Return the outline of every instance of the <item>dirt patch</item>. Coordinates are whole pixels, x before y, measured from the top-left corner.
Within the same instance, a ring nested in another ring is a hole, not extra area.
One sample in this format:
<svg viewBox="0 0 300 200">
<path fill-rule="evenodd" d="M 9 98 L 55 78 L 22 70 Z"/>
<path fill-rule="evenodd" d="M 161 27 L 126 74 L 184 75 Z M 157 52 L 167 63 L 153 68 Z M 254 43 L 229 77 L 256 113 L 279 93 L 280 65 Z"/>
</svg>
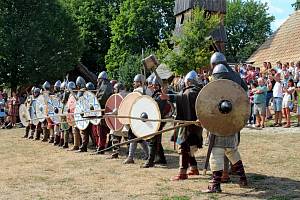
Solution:
<svg viewBox="0 0 300 200">
<path fill-rule="evenodd" d="M 246 129 L 242 131 L 240 151 L 243 159 L 250 184 L 249 188 L 239 188 L 237 184 L 237 177 L 232 177 L 232 183 L 222 185 L 223 194 L 202 194 L 200 189 L 205 189 L 210 176 L 197 176 L 186 181 L 176 182 L 168 181 L 172 176 L 176 175 L 178 166 L 178 155 L 173 149 L 173 143 L 169 141 L 170 133 L 164 135 L 163 142 L 166 152 L 168 163 L 167 167 L 158 166 L 150 169 L 141 169 L 140 165 L 145 161 L 137 159 L 135 165 L 123 165 L 122 162 L 125 157 L 125 148 L 122 149 L 123 155 L 119 160 L 106 160 L 107 154 L 94 156 L 89 153 L 77 154 L 37 141 L 22 139 L 24 129 L 0 130 L 0 199 L 110 199 L 162 199 L 166 200 L 211 199 L 300 199 L 300 129 L 266 128 L 261 131 Z M 197 155 L 198 167 L 202 169 L 207 149 L 206 145 Z"/>
</svg>

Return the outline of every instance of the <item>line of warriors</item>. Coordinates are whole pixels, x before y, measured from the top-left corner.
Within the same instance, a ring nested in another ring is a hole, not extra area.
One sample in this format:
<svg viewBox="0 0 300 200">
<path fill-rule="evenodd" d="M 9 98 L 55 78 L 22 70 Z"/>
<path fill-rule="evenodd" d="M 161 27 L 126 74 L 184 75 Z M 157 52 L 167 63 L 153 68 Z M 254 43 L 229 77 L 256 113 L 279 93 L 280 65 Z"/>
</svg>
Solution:
<svg viewBox="0 0 300 200">
<path fill-rule="evenodd" d="M 40 123 L 36 126 L 32 124 L 26 127 L 25 138 L 34 139 L 35 133 L 35 140 L 39 140 L 42 133 L 43 135 L 42 142 L 48 142 L 66 149 L 69 149 L 69 137 L 71 137 L 74 146 L 68 150 L 79 152 L 86 152 L 90 136 L 97 148 L 96 153 L 102 154 L 108 144 L 113 145 L 119 143 L 122 139 L 129 140 L 136 137 L 132 132 L 129 126 L 125 126 L 121 131 L 114 131 L 109 129 L 104 120 L 98 125 L 89 125 L 87 129 L 83 130 L 79 130 L 75 125 L 69 127 L 63 115 L 61 121 L 66 123 L 54 124 L 48 117 L 45 122 Z M 134 91 L 142 94 L 151 96 L 158 104 L 162 119 L 167 117 L 170 110 L 169 103 L 175 104 L 176 110 L 176 120 L 196 121 L 195 103 L 198 95 L 203 86 L 199 81 L 198 75 L 195 71 L 191 71 L 184 78 L 185 88 L 177 94 L 169 90 L 165 86 L 161 86 L 156 76 L 146 80 L 143 75 L 139 74 L 135 76 L 133 81 Z M 230 136 L 217 136 L 213 133 L 209 133 L 209 139 L 213 134 L 215 139 L 209 141 L 213 146 L 209 159 L 210 168 L 212 172 L 212 176 L 207 189 L 202 192 L 212 193 L 221 192 L 221 182 L 229 182 L 228 167 L 225 160 L 230 160 L 232 174 L 240 176 L 239 183 L 241 187 L 247 186 L 247 181 L 242 160 L 238 150 L 239 140 L 240 140 L 239 133 L 234 133 Z M 47 93 L 57 96 L 65 105 L 71 92 L 74 96 L 74 90 L 78 91 L 76 95 L 78 99 L 87 90 L 96 91 L 96 96 L 103 109 L 107 100 L 114 92 L 124 97 L 128 94 L 123 84 L 118 82 L 113 85 L 104 70 L 98 77 L 98 82 L 96 87 L 90 82 L 86 84 L 85 80 L 81 77 L 77 78 L 76 82 L 63 82 L 57 81 L 54 86 L 54 93 L 50 93 L 50 83 L 46 81 L 43 85 L 43 94 Z M 190 125 L 177 130 L 176 142 L 179 146 L 179 170 L 177 175 L 170 179 L 176 181 L 188 179 L 189 176 L 199 175 L 195 153 L 203 146 L 202 129 L 200 125 Z M 154 167 L 155 164 L 166 165 L 167 163 L 162 144 L 162 135 L 158 135 L 147 141 L 131 142 L 128 147 L 128 155 L 123 164 L 133 164 L 138 143 L 141 147 L 146 161 L 141 167 L 146 168 Z M 213 80 L 222 79 L 229 79 L 239 84 L 247 92 L 247 86 L 236 72 L 228 65 L 225 57 L 222 53 L 216 52 L 211 56 L 211 63 Z M 32 88 L 32 98 L 35 99 L 41 94 L 40 88 Z M 119 147 L 115 147 L 109 158 L 114 159 L 119 157 Z M 162 123 L 159 130 L 163 130 L 165 123 Z M 107 141 L 107 135 L 109 135 L 109 141 Z"/>
</svg>

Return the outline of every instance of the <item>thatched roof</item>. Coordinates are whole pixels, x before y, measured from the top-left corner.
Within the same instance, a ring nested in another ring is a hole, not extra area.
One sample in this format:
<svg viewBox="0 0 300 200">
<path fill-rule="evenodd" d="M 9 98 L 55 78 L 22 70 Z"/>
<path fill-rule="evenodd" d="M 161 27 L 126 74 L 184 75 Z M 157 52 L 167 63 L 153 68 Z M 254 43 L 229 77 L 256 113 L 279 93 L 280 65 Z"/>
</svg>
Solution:
<svg viewBox="0 0 300 200">
<path fill-rule="evenodd" d="M 270 62 L 274 65 L 277 61 L 286 62 L 295 62 L 300 60 L 300 39 L 299 35 L 300 31 L 300 10 L 293 13 L 280 27 L 272 36 L 265 41 L 258 50 L 254 52 L 252 56 L 247 60 L 250 62 L 255 62 L 255 64 L 261 65 L 264 61 Z"/>
</svg>

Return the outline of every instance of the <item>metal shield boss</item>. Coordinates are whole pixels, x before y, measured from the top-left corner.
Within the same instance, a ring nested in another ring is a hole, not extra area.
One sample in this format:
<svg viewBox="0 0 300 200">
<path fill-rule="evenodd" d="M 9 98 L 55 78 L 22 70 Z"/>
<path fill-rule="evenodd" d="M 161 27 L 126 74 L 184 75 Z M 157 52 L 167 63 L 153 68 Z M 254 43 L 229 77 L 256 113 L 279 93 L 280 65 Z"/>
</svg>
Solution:
<svg viewBox="0 0 300 200">
<path fill-rule="evenodd" d="M 245 126 L 250 114 L 250 106 L 249 99 L 246 93 L 241 86 L 234 82 L 230 80 L 221 79 L 212 82 L 206 85 L 199 93 L 196 102 L 195 106 L 197 116 L 203 127 L 212 133 L 218 136 L 229 136 L 234 134 L 240 131 Z"/>
<path fill-rule="evenodd" d="M 158 121 L 146 121 L 134 119 L 131 119 L 132 118 L 137 118 L 150 119 L 161 120 L 161 114 L 159 110 L 158 104 L 149 96 L 145 95 L 142 96 L 137 98 L 132 104 L 130 112 L 130 125 L 133 132 L 137 137 L 143 137 L 149 135 L 158 131 L 160 126 L 160 122 Z"/>
<path fill-rule="evenodd" d="M 84 115 L 87 117 L 98 117 L 102 116 L 101 107 L 100 103 L 98 102 L 97 98 L 92 92 L 86 91 L 85 93 L 84 91 L 83 97 L 87 104 L 87 105 L 86 109 L 89 111 Z M 101 121 L 101 119 L 99 118 L 93 118 L 89 120 L 93 125 L 99 125 Z"/>
<path fill-rule="evenodd" d="M 62 121 L 59 119 L 61 119 L 59 115 L 62 114 L 62 108 L 63 106 L 61 102 L 58 98 L 54 96 L 50 96 L 48 103 L 48 115 L 54 124 L 58 124 Z"/>
<path fill-rule="evenodd" d="M 116 115 L 118 114 L 118 110 L 123 99 L 123 97 L 119 94 L 112 94 L 114 95 L 110 96 L 106 103 L 105 108 L 105 113 L 108 114 Z M 118 118 L 114 117 L 107 117 L 106 116 L 105 121 L 108 127 L 112 130 L 116 131 L 120 131 L 123 127 L 124 126 L 120 121 Z"/>
<path fill-rule="evenodd" d="M 142 94 L 138 92 L 134 92 L 130 93 L 125 97 L 124 98 L 120 104 L 118 111 L 118 116 L 130 116 L 130 111 L 133 103 L 137 98 L 142 96 Z M 130 119 L 128 118 L 119 118 L 119 120 L 123 125 L 127 125 L 130 124 Z"/>
</svg>

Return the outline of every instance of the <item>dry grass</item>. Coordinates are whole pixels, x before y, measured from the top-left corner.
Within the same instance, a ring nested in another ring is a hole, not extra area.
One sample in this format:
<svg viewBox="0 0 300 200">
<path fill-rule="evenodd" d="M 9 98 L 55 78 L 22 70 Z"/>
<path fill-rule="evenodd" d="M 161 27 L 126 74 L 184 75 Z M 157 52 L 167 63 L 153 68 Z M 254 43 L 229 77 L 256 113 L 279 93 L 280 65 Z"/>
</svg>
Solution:
<svg viewBox="0 0 300 200">
<path fill-rule="evenodd" d="M 250 188 L 242 189 L 237 186 L 237 178 L 233 176 L 233 183 L 222 185 L 223 194 L 202 194 L 200 190 L 206 188 L 209 176 L 199 176 L 186 181 L 176 182 L 169 181 L 170 177 L 177 173 L 178 157 L 173 148 L 173 143 L 168 142 L 169 134 L 164 137 L 164 141 L 168 162 L 168 166 L 164 168 L 159 166 L 151 169 L 141 169 L 142 160 L 136 160 L 136 165 L 121 165 L 122 159 L 114 160 L 105 159 L 107 155 L 101 155 L 93 156 L 89 153 L 75 154 L 41 142 L 22 139 L 24 129 L 0 130 L 0 199 L 123 199 L 152 199 L 175 200 L 202 199 L 293 199 L 300 198 L 300 131 L 294 128 L 288 130 L 279 128 L 275 129 L 268 128 L 261 131 L 253 131 L 248 129 L 243 131 L 240 152 L 241 152 L 250 184 Z M 199 168 L 202 168 L 207 148 L 206 147 L 198 153 Z"/>
</svg>

